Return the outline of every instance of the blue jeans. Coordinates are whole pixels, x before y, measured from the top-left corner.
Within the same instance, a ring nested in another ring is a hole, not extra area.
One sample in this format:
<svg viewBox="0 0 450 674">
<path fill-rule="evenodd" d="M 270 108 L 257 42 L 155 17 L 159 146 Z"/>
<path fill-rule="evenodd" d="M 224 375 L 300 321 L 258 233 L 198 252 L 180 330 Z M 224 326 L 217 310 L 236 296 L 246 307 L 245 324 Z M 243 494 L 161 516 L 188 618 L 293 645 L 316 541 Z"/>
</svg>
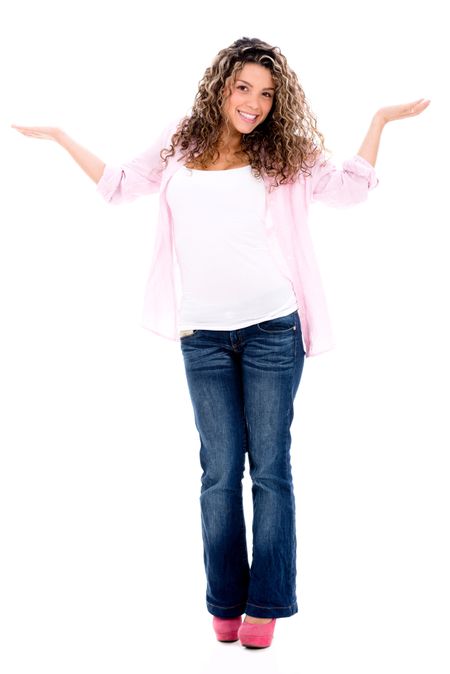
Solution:
<svg viewBox="0 0 450 674">
<path fill-rule="evenodd" d="M 204 560 L 207 581 L 206 594 L 206 609 L 215 616 L 230 618 L 246 613 L 252 616 L 265 618 L 288 617 L 298 612 L 296 593 L 296 543 L 295 504 L 290 457 L 291 436 L 290 429 L 294 414 L 294 398 L 299 385 L 305 358 L 298 310 L 288 315 L 231 331 L 198 329 L 180 339 L 188 386 L 200 439 L 200 461 L 202 469 L 200 502 Z M 246 450 L 248 452 L 253 504 L 252 542 L 253 548 L 251 569 L 248 562 L 242 492 Z"/>
</svg>

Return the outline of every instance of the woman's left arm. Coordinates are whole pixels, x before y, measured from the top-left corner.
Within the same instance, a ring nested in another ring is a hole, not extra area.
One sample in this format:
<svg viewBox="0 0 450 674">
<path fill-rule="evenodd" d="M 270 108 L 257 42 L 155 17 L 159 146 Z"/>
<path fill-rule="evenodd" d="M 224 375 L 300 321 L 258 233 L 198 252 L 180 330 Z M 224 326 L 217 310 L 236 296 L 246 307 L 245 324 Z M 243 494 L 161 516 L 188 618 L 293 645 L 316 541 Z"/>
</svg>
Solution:
<svg viewBox="0 0 450 674">
<path fill-rule="evenodd" d="M 350 207 L 367 199 L 368 192 L 376 187 L 379 181 L 374 169 L 382 130 L 387 122 L 420 114 L 429 104 L 430 100 L 421 99 L 411 103 L 380 108 L 373 117 L 369 129 L 357 154 L 344 161 L 341 169 L 334 165 L 323 153 L 313 167 L 310 182 L 309 180 L 311 201 L 319 201 L 334 207 Z"/>
<path fill-rule="evenodd" d="M 370 125 L 369 129 L 357 154 L 366 160 L 373 166 L 375 165 L 382 131 L 386 123 L 399 119 L 415 116 L 421 113 L 430 103 L 430 99 L 420 99 L 411 103 L 397 105 L 380 108 L 375 114 Z"/>
</svg>

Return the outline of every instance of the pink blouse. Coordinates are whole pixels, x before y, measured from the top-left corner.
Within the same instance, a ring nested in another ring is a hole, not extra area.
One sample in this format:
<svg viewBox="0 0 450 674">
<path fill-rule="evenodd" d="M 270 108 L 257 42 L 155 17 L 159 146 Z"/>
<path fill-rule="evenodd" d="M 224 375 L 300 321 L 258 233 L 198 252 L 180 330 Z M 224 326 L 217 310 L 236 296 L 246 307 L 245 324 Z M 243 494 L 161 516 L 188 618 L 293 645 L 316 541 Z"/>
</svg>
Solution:
<svg viewBox="0 0 450 674">
<path fill-rule="evenodd" d="M 322 155 L 312 168 L 310 177 L 301 173 L 295 182 L 270 189 L 274 179 L 263 175 L 266 191 L 266 231 L 269 242 L 276 250 L 276 240 L 287 264 L 297 299 L 302 330 L 303 345 L 307 358 L 333 349 L 334 343 L 325 296 L 308 226 L 308 211 L 310 202 L 319 201 L 333 207 L 348 207 L 366 200 L 369 192 L 379 184 L 374 167 L 358 154 L 344 161 L 340 169 Z M 178 267 L 174 250 L 173 224 L 166 198 L 167 184 L 171 177 L 181 166 L 179 148 L 169 160 L 165 169 L 159 154 L 161 149 L 170 147 L 170 139 L 180 121 L 178 117 L 167 126 L 151 147 L 121 166 L 106 165 L 102 176 L 97 184 L 96 190 L 110 205 L 132 201 L 139 196 L 159 192 L 159 214 L 150 268 L 145 293 L 141 326 L 162 337 L 176 341 L 180 340 L 179 314 L 181 295 Z"/>
</svg>

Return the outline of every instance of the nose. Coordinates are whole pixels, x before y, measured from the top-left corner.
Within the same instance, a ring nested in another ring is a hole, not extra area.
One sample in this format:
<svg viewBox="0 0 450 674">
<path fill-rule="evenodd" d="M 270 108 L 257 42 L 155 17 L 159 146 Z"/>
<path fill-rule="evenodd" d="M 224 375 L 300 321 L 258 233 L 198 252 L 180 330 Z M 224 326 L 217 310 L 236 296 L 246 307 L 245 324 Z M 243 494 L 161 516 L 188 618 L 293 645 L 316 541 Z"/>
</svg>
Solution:
<svg viewBox="0 0 450 674">
<path fill-rule="evenodd" d="M 250 109 L 254 114 L 258 114 L 259 110 L 259 105 L 257 101 L 256 100 L 254 101 L 251 100 L 247 102 L 247 106 L 250 112 Z"/>
</svg>

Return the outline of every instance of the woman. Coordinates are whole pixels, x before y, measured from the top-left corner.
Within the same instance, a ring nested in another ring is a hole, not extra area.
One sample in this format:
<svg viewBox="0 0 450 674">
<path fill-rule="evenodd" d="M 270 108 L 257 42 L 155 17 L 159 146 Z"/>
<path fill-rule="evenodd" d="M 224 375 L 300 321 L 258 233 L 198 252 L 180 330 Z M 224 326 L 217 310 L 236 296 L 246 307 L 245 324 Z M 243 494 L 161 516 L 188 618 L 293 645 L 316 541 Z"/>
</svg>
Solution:
<svg viewBox="0 0 450 674">
<path fill-rule="evenodd" d="M 325 156 L 324 139 L 309 108 L 302 87 L 279 49 L 257 39 L 242 38 L 219 52 L 201 80 L 191 114 L 171 123 L 149 149 L 120 167 L 108 166 L 57 128 L 12 126 L 26 135 L 51 139 L 61 144 L 96 183 L 98 192 L 112 205 L 129 201 L 140 195 L 160 192 L 160 209 L 153 256 L 146 292 L 142 325 L 160 336 L 179 341 L 200 442 L 200 459 L 203 470 L 200 500 L 205 569 L 207 578 L 206 605 L 219 641 L 239 641 L 247 647 L 268 647 L 272 641 L 276 619 L 298 613 L 296 594 L 296 546 L 295 505 L 290 459 L 290 428 L 305 357 L 322 353 L 333 346 L 325 299 L 307 225 L 308 204 L 316 199 L 338 208 L 358 204 L 378 183 L 374 168 L 381 132 L 387 122 L 419 114 L 430 104 L 422 99 L 409 104 L 381 108 L 375 114 L 359 152 L 337 169 Z M 251 569 L 248 564 L 242 494 L 245 452 L 248 452 L 253 498 L 253 555 Z"/>
</svg>

